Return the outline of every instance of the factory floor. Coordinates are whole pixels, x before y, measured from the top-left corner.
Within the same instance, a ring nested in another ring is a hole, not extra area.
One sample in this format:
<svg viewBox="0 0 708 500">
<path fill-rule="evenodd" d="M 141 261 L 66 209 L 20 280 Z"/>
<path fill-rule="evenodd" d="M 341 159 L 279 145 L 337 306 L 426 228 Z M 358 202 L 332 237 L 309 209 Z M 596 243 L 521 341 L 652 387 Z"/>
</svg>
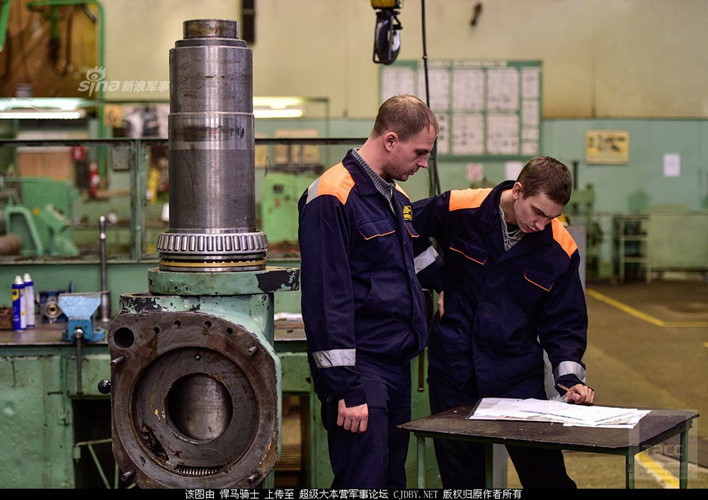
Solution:
<svg viewBox="0 0 708 500">
<path fill-rule="evenodd" d="M 708 417 L 708 279 L 703 275 L 678 280 L 655 280 L 649 283 L 638 281 L 615 284 L 605 281 L 587 281 L 586 289 L 589 320 L 588 347 L 585 357 L 588 384 L 596 391 L 595 404 L 639 408 L 660 408 L 690 410 L 699 414 L 689 434 L 689 464 L 688 489 L 708 488 L 708 424 L 703 423 Z M 625 458 L 621 456 L 571 452 L 565 452 L 567 469 L 580 488 L 625 488 Z M 637 455 L 635 459 L 635 488 L 678 488 L 678 438 Z M 521 487 L 510 461 L 508 467 L 508 488 Z"/>
</svg>

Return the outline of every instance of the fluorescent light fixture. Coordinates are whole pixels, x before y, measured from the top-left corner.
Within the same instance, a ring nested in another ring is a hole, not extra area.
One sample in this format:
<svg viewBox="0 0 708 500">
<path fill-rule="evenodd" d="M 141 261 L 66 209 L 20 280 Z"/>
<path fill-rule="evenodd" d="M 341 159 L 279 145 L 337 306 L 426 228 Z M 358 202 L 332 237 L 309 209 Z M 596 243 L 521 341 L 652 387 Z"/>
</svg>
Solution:
<svg viewBox="0 0 708 500">
<path fill-rule="evenodd" d="M 86 116 L 85 105 L 92 105 L 81 99 L 71 98 L 8 98 L 0 100 L 0 119 L 78 119 Z M 253 97 L 253 113 L 255 118 L 299 118 L 304 116 L 306 99 L 301 97 L 278 96 L 274 97 Z"/>
<path fill-rule="evenodd" d="M 80 99 L 66 98 L 11 98 L 7 99 L 0 99 L 0 119 L 78 119 L 86 116 L 86 110 L 81 108 L 83 101 Z"/>
<path fill-rule="evenodd" d="M 253 97 L 253 113 L 255 118 L 299 118 L 304 116 L 304 99 L 297 97 Z"/>
<path fill-rule="evenodd" d="M 66 111 L 58 110 L 39 109 L 35 110 L 22 110 L 0 111 L 0 119 L 76 119 L 83 118 L 86 114 L 84 110 Z"/>
<path fill-rule="evenodd" d="M 254 108 L 253 113 L 255 118 L 299 118 L 303 116 L 304 112 L 302 108 L 273 109 L 263 108 Z"/>
<path fill-rule="evenodd" d="M 257 96 L 252 98 L 254 107 L 268 107 L 280 109 L 292 106 L 301 106 L 306 102 L 302 97 L 288 96 L 279 96 L 259 97 Z"/>
</svg>

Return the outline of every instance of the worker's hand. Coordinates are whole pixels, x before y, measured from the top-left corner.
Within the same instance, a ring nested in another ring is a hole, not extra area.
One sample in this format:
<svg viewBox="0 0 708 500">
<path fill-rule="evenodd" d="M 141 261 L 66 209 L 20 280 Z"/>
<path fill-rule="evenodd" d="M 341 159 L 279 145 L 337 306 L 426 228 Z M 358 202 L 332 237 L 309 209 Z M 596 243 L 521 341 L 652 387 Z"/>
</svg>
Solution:
<svg viewBox="0 0 708 500">
<path fill-rule="evenodd" d="M 565 393 L 564 398 L 566 402 L 574 404 L 593 405 L 595 393 L 591 387 L 581 384 L 577 384 L 573 386 Z"/>
<path fill-rule="evenodd" d="M 442 317 L 444 313 L 444 291 L 440 291 L 438 296 L 437 303 L 438 307 L 438 311 L 439 317 L 443 318 Z"/>
<path fill-rule="evenodd" d="M 338 412 L 337 425 L 343 427 L 343 429 L 356 433 L 362 433 L 366 431 L 368 422 L 368 406 L 366 403 L 361 405 L 350 407 L 346 407 L 345 401 L 342 398 L 338 403 Z"/>
</svg>

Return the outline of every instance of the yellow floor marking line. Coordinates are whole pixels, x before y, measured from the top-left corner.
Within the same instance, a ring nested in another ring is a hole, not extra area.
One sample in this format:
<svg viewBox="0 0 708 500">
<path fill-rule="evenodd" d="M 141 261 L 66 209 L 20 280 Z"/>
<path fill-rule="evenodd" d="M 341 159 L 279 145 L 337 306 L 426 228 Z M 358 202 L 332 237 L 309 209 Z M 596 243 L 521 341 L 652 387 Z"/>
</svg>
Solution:
<svg viewBox="0 0 708 500">
<path fill-rule="evenodd" d="M 666 470 L 661 463 L 653 459 L 645 452 L 641 452 L 634 456 L 636 461 L 642 466 L 665 488 L 673 488 L 678 489 L 680 485 L 679 479 Z"/>
<path fill-rule="evenodd" d="M 630 315 L 659 327 L 691 327 L 695 328 L 700 327 L 708 327 L 708 322 L 667 322 L 644 313 L 634 308 L 591 289 L 587 289 L 586 293 L 592 297 L 616 308 Z"/>
</svg>

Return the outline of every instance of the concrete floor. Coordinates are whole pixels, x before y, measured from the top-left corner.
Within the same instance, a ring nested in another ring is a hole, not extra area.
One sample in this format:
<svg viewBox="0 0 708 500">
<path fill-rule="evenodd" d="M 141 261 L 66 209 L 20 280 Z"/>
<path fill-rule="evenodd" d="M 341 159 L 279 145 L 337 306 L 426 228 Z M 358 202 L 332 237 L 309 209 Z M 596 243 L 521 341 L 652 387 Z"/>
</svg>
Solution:
<svg viewBox="0 0 708 500">
<path fill-rule="evenodd" d="M 642 281 L 619 284 L 589 281 L 586 286 L 589 319 L 588 346 L 585 357 L 589 385 L 596 390 L 595 404 L 643 408 L 662 408 L 692 410 L 699 414 L 689 435 L 689 488 L 708 488 L 708 424 L 702 424 L 708 416 L 708 281 L 704 277 L 682 280 L 655 280 L 648 284 Z M 567 468 L 580 488 L 624 488 L 624 457 L 581 453 L 566 453 Z M 635 488 L 677 488 L 678 466 L 675 453 L 677 441 L 647 450 L 648 462 L 643 455 L 635 465 Z M 519 487 L 513 466 L 509 464 L 509 487 Z"/>
</svg>

